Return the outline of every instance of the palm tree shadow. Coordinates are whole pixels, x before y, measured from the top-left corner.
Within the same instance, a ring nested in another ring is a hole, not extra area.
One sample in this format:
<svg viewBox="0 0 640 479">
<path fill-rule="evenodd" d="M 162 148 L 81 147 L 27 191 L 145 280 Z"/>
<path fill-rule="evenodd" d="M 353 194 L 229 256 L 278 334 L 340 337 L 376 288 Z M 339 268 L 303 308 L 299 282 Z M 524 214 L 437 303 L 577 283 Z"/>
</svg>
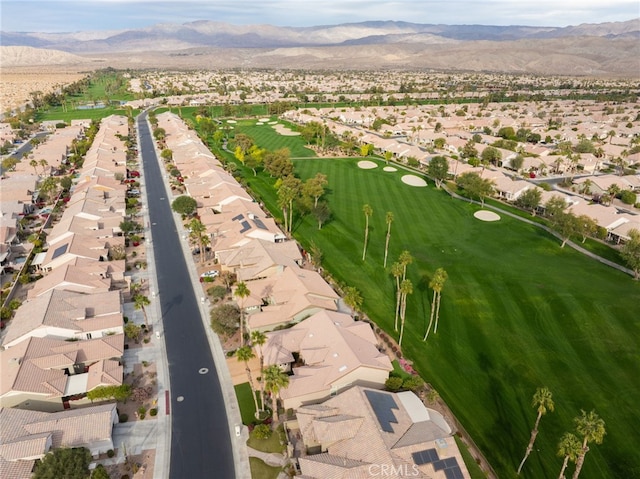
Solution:
<svg viewBox="0 0 640 479">
<path fill-rule="evenodd" d="M 430 303 L 428 300 L 429 283 L 430 279 L 426 274 L 420 276 L 420 278 L 416 286 L 420 293 L 420 299 L 419 303 L 423 320 L 423 329 L 426 329 L 427 325 L 428 311 L 430 311 Z"/>
</svg>

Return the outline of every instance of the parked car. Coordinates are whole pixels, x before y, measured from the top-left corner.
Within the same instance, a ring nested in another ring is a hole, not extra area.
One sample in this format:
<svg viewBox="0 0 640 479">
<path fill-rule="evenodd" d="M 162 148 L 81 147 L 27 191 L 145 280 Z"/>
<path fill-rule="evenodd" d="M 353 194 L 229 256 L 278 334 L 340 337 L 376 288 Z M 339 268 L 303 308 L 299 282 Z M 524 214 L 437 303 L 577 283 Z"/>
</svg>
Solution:
<svg viewBox="0 0 640 479">
<path fill-rule="evenodd" d="M 205 272 L 200 275 L 200 282 L 210 281 L 214 279 L 215 277 L 219 276 L 220 272 L 217 270 L 211 270 Z"/>
</svg>

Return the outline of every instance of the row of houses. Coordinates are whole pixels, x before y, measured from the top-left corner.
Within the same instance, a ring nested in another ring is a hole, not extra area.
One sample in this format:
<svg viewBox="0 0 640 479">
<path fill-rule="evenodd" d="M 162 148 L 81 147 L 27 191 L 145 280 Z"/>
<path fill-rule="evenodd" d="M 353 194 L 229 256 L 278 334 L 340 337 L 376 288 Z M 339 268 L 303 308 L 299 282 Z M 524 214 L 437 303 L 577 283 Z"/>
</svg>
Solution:
<svg viewBox="0 0 640 479">
<path fill-rule="evenodd" d="M 0 356 L 0 477 L 11 479 L 29 478 L 36 462 L 54 447 L 87 447 L 94 457 L 113 449 L 112 430 L 118 419 L 115 403 L 92 407 L 85 394 L 99 386 L 119 386 L 123 384 L 123 357 L 124 348 L 122 288 L 126 288 L 125 260 L 111 260 L 110 251 L 125 244 L 119 226 L 125 217 L 126 185 L 116 178 L 126 172 L 125 147 L 120 137 L 128 135 L 127 119 L 120 116 L 112 116 L 104 119 L 91 147 L 86 155 L 82 169 L 77 172 L 74 187 L 59 222 L 47 229 L 46 250 L 34 256 L 33 265 L 44 276 L 35 282 L 3 333 Z M 48 140 L 43 146 L 56 144 Z"/>
<path fill-rule="evenodd" d="M 246 309 L 248 331 L 265 331 L 267 339 L 261 350 L 265 365 L 278 365 L 289 374 L 289 386 L 280 393 L 284 408 L 298 410 L 297 420 L 287 426 L 298 431 L 303 449 L 299 463 L 301 475 L 310 478 L 341 477 L 370 477 L 378 467 L 389 477 L 396 477 L 410 471 L 417 477 L 447 478 L 452 477 L 469 477 L 448 425 L 438 413 L 425 407 L 421 400 L 411 392 L 398 395 L 381 390 L 393 367 L 389 357 L 383 352 L 369 323 L 355 320 L 343 306 L 339 296 L 317 271 L 305 267 L 305 259 L 295 242 L 289 240 L 277 225 L 243 189 L 191 130 L 175 114 L 163 113 L 157 116 L 159 128 L 165 129 L 164 143 L 172 152 L 173 161 L 183 176 L 186 192 L 197 201 L 199 217 L 207 229 L 214 255 L 222 270 L 234 273 L 239 281 L 244 281 L 251 294 L 241 304 Z M 411 454 L 429 450 L 429 460 Z M 375 443 L 375 449 L 368 449 L 367 442 Z"/>
</svg>

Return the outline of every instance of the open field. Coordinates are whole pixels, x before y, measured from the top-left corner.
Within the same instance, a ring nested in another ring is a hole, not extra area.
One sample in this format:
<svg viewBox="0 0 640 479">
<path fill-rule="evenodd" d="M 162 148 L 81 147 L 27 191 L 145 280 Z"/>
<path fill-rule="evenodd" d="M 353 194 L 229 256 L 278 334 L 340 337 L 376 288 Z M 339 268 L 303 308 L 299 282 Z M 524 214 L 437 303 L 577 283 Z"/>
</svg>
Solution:
<svg viewBox="0 0 640 479">
<path fill-rule="evenodd" d="M 543 418 L 535 449 L 520 476 L 526 478 L 553 477 L 558 474 L 562 460 L 556 456 L 556 447 L 562 433 L 573 430 L 573 419 L 583 409 L 595 409 L 605 421 L 608 433 L 603 444 L 591 447 L 581 477 L 592 478 L 638 477 L 639 465 L 636 454 L 639 392 L 640 285 L 626 275 L 606 267 L 568 248 L 561 249 L 558 240 L 537 228 L 504 216 L 497 222 L 482 222 L 472 216 L 478 207 L 452 199 L 431 184 L 423 189 L 401 183 L 402 171 L 384 172 L 382 167 L 366 171 L 357 167 L 357 159 L 303 159 L 295 161 L 296 171 L 304 180 L 320 170 L 330 179 L 327 196 L 334 218 L 319 231 L 312 217 L 296 221 L 295 235 L 307 249 L 312 241 L 324 252 L 323 266 L 341 283 L 355 286 L 362 292 L 366 314 L 387 331 L 393 332 L 394 286 L 392 276 L 382 268 L 386 211 L 394 212 L 390 252 L 391 264 L 403 249 L 409 249 L 416 260 L 408 269 L 415 291 L 408 301 L 404 351 L 424 377 L 435 386 L 480 446 L 500 477 L 512 477 L 523 454 L 536 413 L 529 404 L 536 387 L 547 386 L 553 393 L 557 409 Z M 444 267 L 450 276 L 443 290 L 440 329 L 426 343 L 422 342 L 432 294 L 427 285 L 437 267 Z M 275 215 L 281 214 L 274 206 L 275 194 L 268 178 L 248 172 L 245 178 Z M 362 207 L 366 202 L 373 207 L 367 261 L 361 262 L 364 225 Z"/>
</svg>

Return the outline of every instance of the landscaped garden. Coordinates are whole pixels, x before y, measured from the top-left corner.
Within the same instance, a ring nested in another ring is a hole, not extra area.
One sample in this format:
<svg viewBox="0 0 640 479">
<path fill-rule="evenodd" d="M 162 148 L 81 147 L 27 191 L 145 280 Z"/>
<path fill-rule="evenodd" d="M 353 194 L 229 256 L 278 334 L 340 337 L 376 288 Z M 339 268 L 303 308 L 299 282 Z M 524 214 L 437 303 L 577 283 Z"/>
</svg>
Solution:
<svg viewBox="0 0 640 479">
<path fill-rule="evenodd" d="M 580 477 L 605 478 L 636 477 L 639 466 L 633 440 L 640 417 L 637 407 L 640 397 L 638 346 L 640 330 L 640 285 L 629 276 L 598 263 L 567 247 L 560 249 L 560 241 L 539 228 L 502 215 L 498 222 L 483 222 L 472 216 L 480 207 L 451 198 L 431 183 L 425 188 L 409 186 L 400 180 L 407 171 L 383 172 L 384 161 L 371 170 L 359 169 L 355 159 L 295 159 L 296 173 L 304 180 L 321 171 L 328 177 L 327 200 L 333 217 L 320 229 L 311 215 L 294 222 L 294 235 L 308 251 L 313 245 L 323 253 L 323 268 L 341 285 L 355 286 L 363 295 L 365 313 L 388 332 L 394 334 L 395 281 L 388 268 L 407 249 L 415 259 L 406 272 L 414 287 L 408 298 L 403 353 L 426 380 L 433 384 L 476 441 L 500 477 L 512 477 L 524 453 L 536 414 L 530 400 L 537 387 L 546 386 L 552 391 L 556 412 L 545 414 L 534 449 L 520 476 L 527 478 L 556 477 L 563 461 L 555 454 L 562 433 L 576 430 L 573 419 L 583 410 L 595 409 L 606 425 L 607 434 L 602 445 L 592 444 Z M 441 267 L 449 274 L 442 292 L 439 332 L 422 341 L 429 317 L 432 292 L 428 285 L 435 270 Z M 277 218 L 281 215 L 273 185 L 276 180 L 240 167 L 248 184 Z M 388 210 L 394 213 L 387 269 L 382 266 L 387 225 L 384 219 Z M 362 261 L 365 222 L 364 203 L 372 207 L 366 261 Z"/>
</svg>

